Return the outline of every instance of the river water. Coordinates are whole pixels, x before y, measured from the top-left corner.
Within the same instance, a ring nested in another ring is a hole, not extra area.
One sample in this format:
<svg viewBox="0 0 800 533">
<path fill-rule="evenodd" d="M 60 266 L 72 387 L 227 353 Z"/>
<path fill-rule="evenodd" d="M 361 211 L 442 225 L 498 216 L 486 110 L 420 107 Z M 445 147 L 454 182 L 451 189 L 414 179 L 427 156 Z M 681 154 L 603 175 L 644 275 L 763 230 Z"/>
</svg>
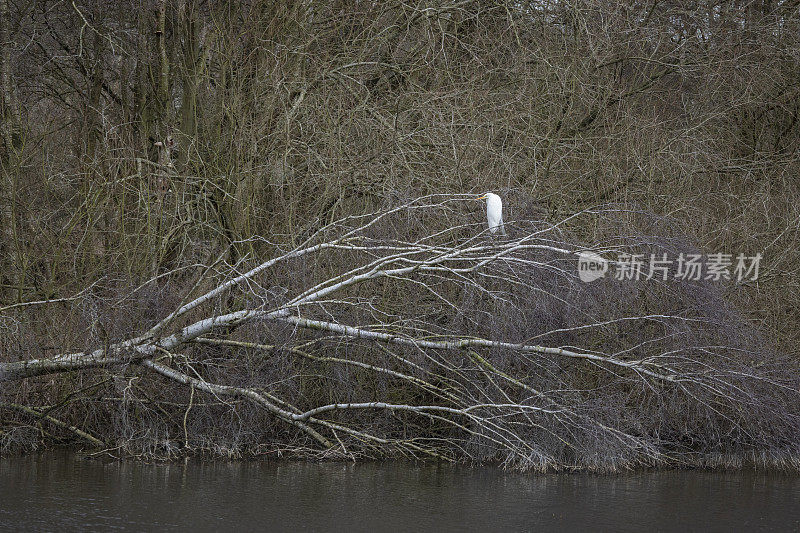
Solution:
<svg viewBox="0 0 800 533">
<path fill-rule="evenodd" d="M 178 464 L 146 464 L 138 462 L 109 462 L 82 458 L 69 452 L 0 459 L 0 531 L 130 530 L 257 531 L 337 530 L 344 531 L 498 531 L 502 530 L 683 531 L 800 531 L 800 476 L 779 473 L 678 471 L 641 472 L 616 475 L 508 473 L 493 467 L 470 468 L 449 465 L 398 463 L 335 463 L 190 461 Z"/>
</svg>

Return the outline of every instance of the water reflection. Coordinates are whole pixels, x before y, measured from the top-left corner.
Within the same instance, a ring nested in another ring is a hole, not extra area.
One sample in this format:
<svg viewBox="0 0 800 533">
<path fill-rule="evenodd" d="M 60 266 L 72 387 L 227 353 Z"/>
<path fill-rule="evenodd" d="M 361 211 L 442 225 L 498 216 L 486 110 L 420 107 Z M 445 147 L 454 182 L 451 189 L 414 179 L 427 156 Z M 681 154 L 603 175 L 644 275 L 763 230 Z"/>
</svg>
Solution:
<svg viewBox="0 0 800 533">
<path fill-rule="evenodd" d="M 649 472 L 611 476 L 577 474 L 545 475 L 506 473 L 494 468 L 468 468 L 443 465 L 264 462 L 190 462 L 174 464 L 110 463 L 64 453 L 0 459 L 0 528 L 14 530 L 113 529 L 272 530 L 359 530 L 391 529 L 405 531 L 519 530 L 550 529 L 635 530 L 652 529 L 663 531 L 800 530 L 800 476 L 743 472 Z"/>
</svg>

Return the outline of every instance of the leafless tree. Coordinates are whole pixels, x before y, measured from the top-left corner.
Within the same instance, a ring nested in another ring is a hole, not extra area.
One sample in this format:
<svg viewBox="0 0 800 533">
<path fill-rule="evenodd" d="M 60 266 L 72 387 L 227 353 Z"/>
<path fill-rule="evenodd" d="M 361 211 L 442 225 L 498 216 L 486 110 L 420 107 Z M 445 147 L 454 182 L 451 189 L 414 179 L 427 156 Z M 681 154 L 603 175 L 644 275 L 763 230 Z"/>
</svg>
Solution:
<svg viewBox="0 0 800 533">
<path fill-rule="evenodd" d="M 796 2 L 393 1 L 42 0 L 0 1 L 1 185 L 0 198 L 0 361 L 4 374 L 0 442 L 3 446 L 89 436 L 128 453 L 239 453 L 291 449 L 335 455 L 401 453 L 496 459 L 522 467 L 579 466 L 602 468 L 656 462 L 733 462 L 763 452 L 762 462 L 790 461 L 796 442 L 796 377 L 800 261 L 799 14 Z M 575 253 L 581 250 L 764 254 L 759 280 L 746 283 L 581 283 L 575 276 Z M 511 224 L 509 240 L 486 240 L 467 192 L 501 192 Z"/>
<path fill-rule="evenodd" d="M 556 224 L 518 220 L 509 239 L 498 240 L 481 231 L 482 224 L 458 224 L 412 240 L 403 239 L 405 229 L 432 220 L 458 221 L 471 197 L 432 196 L 366 215 L 350 216 L 315 230 L 300 244 L 240 273 L 241 265 L 206 264 L 194 287 L 211 286 L 184 300 L 137 335 L 90 350 L 0 364 L 0 379 L 6 382 L 59 373 L 99 368 L 141 391 L 118 400 L 181 422 L 186 448 L 201 448 L 186 421 L 198 412 L 220 409 L 238 413 L 244 401 L 297 431 L 281 445 L 336 455 L 391 454 L 496 460 L 521 468 L 575 467 L 612 468 L 641 464 L 696 463 L 712 448 L 739 457 L 767 449 L 793 457 L 778 444 L 795 432 L 798 419 L 790 410 L 798 392 L 783 363 L 737 329 L 745 327 L 733 314 L 701 307 L 722 305 L 722 297 L 707 293 L 709 287 L 670 288 L 671 279 L 639 289 L 610 280 L 601 288 L 577 280 L 576 257 L 583 247 L 569 242 L 567 229 L 592 213 L 580 213 Z M 168 391 L 181 384 L 191 392 L 188 403 L 173 405 L 157 392 L 160 378 Z M 194 399 L 196 391 L 216 400 L 214 407 Z M 644 313 L 652 306 L 668 307 L 677 304 L 685 307 Z M 632 290 L 653 293 L 630 300 L 627 293 Z M 700 295 L 713 301 L 691 302 Z M 771 432 L 759 427 L 769 421 Z M 124 439 L 115 446 L 132 446 Z"/>
</svg>

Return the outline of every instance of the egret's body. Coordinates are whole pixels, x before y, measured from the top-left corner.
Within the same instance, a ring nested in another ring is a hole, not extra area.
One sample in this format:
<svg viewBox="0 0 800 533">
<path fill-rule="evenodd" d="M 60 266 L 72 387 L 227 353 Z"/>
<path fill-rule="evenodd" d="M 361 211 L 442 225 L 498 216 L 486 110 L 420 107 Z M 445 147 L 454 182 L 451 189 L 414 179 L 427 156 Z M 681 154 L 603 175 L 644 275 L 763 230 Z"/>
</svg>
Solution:
<svg viewBox="0 0 800 533">
<path fill-rule="evenodd" d="M 487 220 L 490 233 L 495 234 L 506 235 L 502 217 L 502 201 L 500 197 L 493 193 L 488 193 L 477 199 L 486 199 L 487 213 Z"/>
</svg>

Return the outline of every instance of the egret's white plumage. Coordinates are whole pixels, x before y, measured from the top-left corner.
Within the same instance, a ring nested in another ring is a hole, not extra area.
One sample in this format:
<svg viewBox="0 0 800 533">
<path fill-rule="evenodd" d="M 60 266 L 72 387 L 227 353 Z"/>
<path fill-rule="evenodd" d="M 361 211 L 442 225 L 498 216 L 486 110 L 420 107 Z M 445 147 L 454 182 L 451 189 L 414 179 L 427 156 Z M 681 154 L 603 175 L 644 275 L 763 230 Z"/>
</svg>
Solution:
<svg viewBox="0 0 800 533">
<path fill-rule="evenodd" d="M 502 235 L 506 235 L 502 217 L 502 201 L 500 197 L 493 193 L 487 193 L 477 199 L 486 199 L 487 213 L 487 220 L 490 232 L 490 233 L 494 234 L 499 232 Z"/>
</svg>

